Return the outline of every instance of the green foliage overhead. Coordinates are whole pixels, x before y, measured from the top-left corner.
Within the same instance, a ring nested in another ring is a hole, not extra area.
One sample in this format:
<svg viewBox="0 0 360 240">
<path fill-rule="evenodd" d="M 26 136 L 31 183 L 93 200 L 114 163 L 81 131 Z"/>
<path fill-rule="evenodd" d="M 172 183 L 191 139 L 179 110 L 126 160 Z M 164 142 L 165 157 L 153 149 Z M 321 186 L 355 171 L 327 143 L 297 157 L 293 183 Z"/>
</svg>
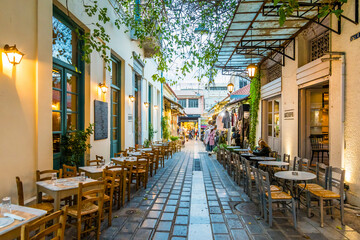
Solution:
<svg viewBox="0 0 360 240">
<path fill-rule="evenodd" d="M 252 150 L 253 148 L 254 150 L 256 139 L 256 128 L 258 121 L 258 114 L 260 99 L 260 91 L 261 87 L 260 74 L 258 70 L 255 76 L 251 81 L 250 88 L 250 101 L 249 99 L 250 107 L 250 123 L 249 144 Z"/>
<path fill-rule="evenodd" d="M 293 13 L 299 8 L 299 4 L 298 0 L 273 0 L 274 6 L 279 6 L 278 10 L 279 18 L 279 24 L 282 26 L 285 22 L 287 18 L 288 17 L 292 16 Z M 347 3 L 347 0 L 325 0 L 319 8 L 319 13 L 317 17 L 322 18 L 328 15 L 329 14 L 334 14 L 339 18 L 343 11 L 342 9 L 338 9 L 335 7 L 339 4 L 342 4 Z"/>
<path fill-rule="evenodd" d="M 178 136 L 170 136 L 170 140 L 172 141 L 176 141 L 180 139 L 179 138 Z"/>
<path fill-rule="evenodd" d="M 84 130 L 79 130 L 74 132 L 68 133 L 62 137 L 61 143 L 61 147 L 64 158 L 62 160 L 62 164 L 64 164 L 74 166 L 79 166 L 80 164 L 81 159 L 84 155 L 87 149 L 91 148 L 91 145 L 87 143 L 88 139 L 93 133 L 93 124 L 90 124 L 88 128 Z"/>
<path fill-rule="evenodd" d="M 138 41 L 140 47 L 149 46 L 153 48 L 152 57 L 158 64 L 158 72 L 167 72 L 171 70 L 176 76 L 173 83 L 184 78 L 188 74 L 197 69 L 202 70 L 194 76 L 200 80 L 205 77 L 215 76 L 217 70 L 213 67 L 217 60 L 219 50 L 238 3 L 238 0 L 161 0 L 138 1 L 142 3 L 138 5 L 136 0 L 115 0 L 116 3 L 112 9 L 108 9 L 97 1 L 85 0 L 83 2 L 86 14 L 94 20 L 92 24 L 94 28 L 92 32 L 83 34 L 79 37 L 84 41 L 83 49 L 84 53 L 83 57 L 86 62 L 90 62 L 90 54 L 94 51 L 98 51 L 109 69 L 110 58 L 105 54 L 109 49 L 110 36 L 106 31 L 106 25 L 111 25 L 126 32 L 130 32 Z M 159 74 L 153 74 L 152 79 L 164 82 L 165 78 Z M 116 19 L 109 18 L 109 11 L 115 11 Z"/>
</svg>

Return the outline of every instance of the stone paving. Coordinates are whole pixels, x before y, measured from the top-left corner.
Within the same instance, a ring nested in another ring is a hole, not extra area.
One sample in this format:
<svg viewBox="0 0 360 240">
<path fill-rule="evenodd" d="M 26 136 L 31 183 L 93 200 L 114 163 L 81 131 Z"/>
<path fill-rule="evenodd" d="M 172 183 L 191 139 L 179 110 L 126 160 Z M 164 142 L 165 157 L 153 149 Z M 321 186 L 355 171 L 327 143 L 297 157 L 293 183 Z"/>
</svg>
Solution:
<svg viewBox="0 0 360 240">
<path fill-rule="evenodd" d="M 328 239 L 360 239 L 360 235 L 354 230 L 346 226 L 342 227 L 338 220 L 326 219 L 326 224 L 324 228 L 320 228 L 317 217 L 307 218 L 302 212 L 298 218 L 298 229 L 294 228 L 288 213 L 282 213 L 274 214 L 274 222 L 273 227 L 269 228 L 266 222 L 260 218 L 255 204 L 251 202 L 241 187 L 235 184 L 215 158 L 208 156 L 204 149 L 203 144 L 199 141 L 191 141 L 186 143 L 186 147 L 181 152 L 174 154 L 172 159 L 167 160 L 165 168 L 161 169 L 154 177 L 149 180 L 147 189 L 136 192 L 129 203 L 123 208 L 113 213 L 114 219 L 111 227 L 107 229 L 107 223 L 103 222 L 102 239 L 157 239 L 161 240 L 168 239 L 176 240 L 185 239 L 207 240 L 212 239 L 220 240 L 231 239 L 240 240 L 251 239 L 261 240 L 270 239 L 313 239 L 317 240 Z M 234 206 L 240 202 L 242 211 L 235 210 Z"/>
</svg>

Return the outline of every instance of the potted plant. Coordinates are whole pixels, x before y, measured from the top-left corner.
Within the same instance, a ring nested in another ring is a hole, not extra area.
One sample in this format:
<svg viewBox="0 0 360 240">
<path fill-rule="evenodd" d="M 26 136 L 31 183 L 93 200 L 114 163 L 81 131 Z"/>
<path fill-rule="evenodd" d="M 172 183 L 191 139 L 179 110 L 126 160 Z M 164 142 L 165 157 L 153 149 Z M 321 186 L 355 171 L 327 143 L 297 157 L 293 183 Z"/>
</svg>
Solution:
<svg viewBox="0 0 360 240">
<path fill-rule="evenodd" d="M 150 146 L 150 142 L 152 142 L 147 139 L 145 139 L 143 144 L 144 148 L 149 148 Z"/>
<path fill-rule="evenodd" d="M 162 136 L 164 140 L 168 141 L 170 136 L 170 132 L 169 128 L 168 121 L 169 118 L 166 116 L 164 117 L 163 117 L 161 122 L 162 130 Z"/>
<path fill-rule="evenodd" d="M 74 132 L 68 133 L 64 136 L 62 137 L 61 146 L 62 151 L 63 155 L 62 164 L 64 164 L 72 166 L 79 166 L 84 155 L 87 149 L 91 148 L 91 144 L 87 143 L 88 139 L 93 133 L 93 124 L 90 124 L 89 127 L 84 130 L 79 130 Z"/>
</svg>

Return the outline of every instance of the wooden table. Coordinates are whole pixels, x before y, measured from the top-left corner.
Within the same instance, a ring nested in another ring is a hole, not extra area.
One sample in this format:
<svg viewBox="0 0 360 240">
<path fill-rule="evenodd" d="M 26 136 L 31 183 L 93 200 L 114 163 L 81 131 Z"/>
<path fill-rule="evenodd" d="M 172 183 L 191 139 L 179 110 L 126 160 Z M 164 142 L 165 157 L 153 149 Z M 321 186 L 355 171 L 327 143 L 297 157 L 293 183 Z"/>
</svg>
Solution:
<svg viewBox="0 0 360 240">
<path fill-rule="evenodd" d="M 249 149 L 233 148 L 235 149 L 232 149 L 232 151 L 237 152 L 244 152 L 244 153 L 249 151 Z"/>
<path fill-rule="evenodd" d="M 254 156 L 249 158 L 251 159 L 249 160 L 258 161 L 272 161 L 276 160 L 276 158 L 270 157 L 258 156 Z"/>
<path fill-rule="evenodd" d="M 255 157 L 255 155 L 251 153 L 242 153 L 241 156 L 246 158 Z"/>
<path fill-rule="evenodd" d="M 135 157 L 115 157 L 110 159 L 112 160 L 112 161 L 118 164 L 119 164 L 125 161 L 125 160 L 129 162 L 135 161 L 136 163 L 137 158 Z"/>
<path fill-rule="evenodd" d="M 53 184 L 51 180 L 42 181 L 36 182 L 37 188 L 37 201 L 41 203 L 41 199 L 39 199 L 40 194 L 38 193 L 45 193 L 53 197 L 54 199 L 54 211 L 58 211 L 60 208 L 60 203 L 63 198 L 75 195 L 78 193 L 78 184 L 81 182 L 85 183 L 97 181 L 90 178 L 86 178 L 85 181 L 80 181 L 80 177 L 74 177 L 72 178 L 64 178 L 58 179 L 56 184 Z M 92 187 L 94 188 L 98 187 L 96 185 Z"/>
<path fill-rule="evenodd" d="M 103 170 L 107 168 L 105 167 L 110 165 L 106 165 L 102 167 L 93 166 L 89 166 L 79 167 L 79 171 L 81 172 L 85 172 L 85 175 L 93 179 L 97 179 L 101 177 L 102 177 Z M 112 168 L 111 171 L 121 170 L 121 168 Z"/>
<path fill-rule="evenodd" d="M 16 238 L 20 237 L 21 233 L 21 226 L 28 223 L 38 219 L 46 215 L 47 212 L 43 210 L 28 207 L 16 205 L 12 204 L 11 207 L 12 211 L 11 213 L 19 216 L 25 218 L 25 220 L 23 221 L 14 220 L 14 222 L 8 226 L 0 228 L 0 240 L 7 240 Z"/>
<path fill-rule="evenodd" d="M 136 149 L 141 152 L 146 151 L 152 151 L 152 148 L 138 148 L 140 149 Z"/>
</svg>

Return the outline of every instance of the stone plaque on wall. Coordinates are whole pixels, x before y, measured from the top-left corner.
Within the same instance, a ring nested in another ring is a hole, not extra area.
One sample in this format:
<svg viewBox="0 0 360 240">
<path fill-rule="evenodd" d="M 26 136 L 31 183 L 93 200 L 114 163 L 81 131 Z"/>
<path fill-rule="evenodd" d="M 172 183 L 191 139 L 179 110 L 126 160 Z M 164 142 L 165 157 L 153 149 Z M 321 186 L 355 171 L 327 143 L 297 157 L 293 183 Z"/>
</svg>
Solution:
<svg viewBox="0 0 360 240">
<path fill-rule="evenodd" d="M 108 139 L 108 104 L 109 103 L 96 100 L 94 100 L 94 140 Z"/>
<path fill-rule="evenodd" d="M 284 115 L 284 120 L 294 120 L 294 109 L 288 109 L 290 110 L 285 110 Z"/>
</svg>

